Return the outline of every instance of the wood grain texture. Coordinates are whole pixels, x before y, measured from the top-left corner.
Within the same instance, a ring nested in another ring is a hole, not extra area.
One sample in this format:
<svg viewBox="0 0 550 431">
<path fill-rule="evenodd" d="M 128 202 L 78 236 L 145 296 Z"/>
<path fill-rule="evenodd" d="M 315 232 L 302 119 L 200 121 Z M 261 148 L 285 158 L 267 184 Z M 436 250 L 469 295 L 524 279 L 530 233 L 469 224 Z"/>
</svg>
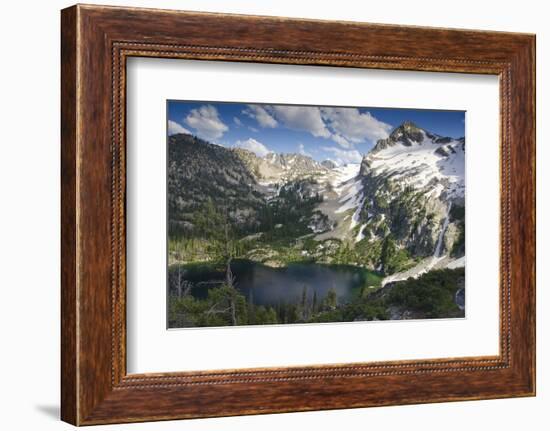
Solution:
<svg viewBox="0 0 550 431">
<path fill-rule="evenodd" d="M 76 214 L 77 210 L 76 199 L 76 123 L 76 86 L 77 42 L 76 9 L 72 8 L 62 14 L 61 31 L 61 185 L 61 253 L 62 257 L 61 276 L 62 289 L 61 294 L 61 311 L 62 315 L 61 338 L 61 418 L 71 423 L 77 423 L 78 413 L 77 377 L 78 373 L 77 354 L 77 342 L 76 255 Z"/>
<path fill-rule="evenodd" d="M 533 35 L 350 23 L 93 6 L 75 6 L 62 12 L 62 419 L 76 425 L 373 406 L 534 395 L 535 387 L 535 184 L 534 100 L 535 40 Z M 126 59 L 131 56 L 369 68 L 492 74 L 500 76 L 501 132 L 501 301 L 500 354 L 495 357 L 445 358 L 428 360 L 301 367 L 126 375 L 125 324 L 126 271 L 125 250 Z"/>
</svg>

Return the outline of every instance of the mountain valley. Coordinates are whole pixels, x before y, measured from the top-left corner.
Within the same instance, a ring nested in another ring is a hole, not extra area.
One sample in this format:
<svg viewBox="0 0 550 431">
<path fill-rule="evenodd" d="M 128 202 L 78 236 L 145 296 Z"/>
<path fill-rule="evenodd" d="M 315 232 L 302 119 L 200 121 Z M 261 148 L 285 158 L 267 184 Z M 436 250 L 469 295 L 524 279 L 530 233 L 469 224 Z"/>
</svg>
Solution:
<svg viewBox="0 0 550 431">
<path fill-rule="evenodd" d="M 356 320 L 402 316 L 397 318 L 415 318 L 430 317 L 430 312 L 407 309 L 405 296 L 394 299 L 404 283 L 418 283 L 417 293 L 427 286 L 425 280 L 439 277 L 453 295 L 463 296 L 465 255 L 465 140 L 440 136 L 420 128 L 411 122 L 404 122 L 363 156 L 361 163 L 338 166 L 333 160 L 317 161 L 307 155 L 270 153 L 262 157 L 244 148 L 226 148 L 187 134 L 176 134 L 169 137 L 168 193 L 169 263 L 173 280 L 175 268 L 189 268 L 195 265 L 219 265 L 231 256 L 230 260 L 249 262 L 261 268 L 245 269 L 259 275 L 262 267 L 286 270 L 297 265 L 316 264 L 361 269 L 364 282 L 360 297 L 369 298 L 367 313 L 352 314 Z M 444 309 L 459 314 L 464 307 L 452 300 Z M 286 311 L 276 312 L 280 321 Z"/>
</svg>

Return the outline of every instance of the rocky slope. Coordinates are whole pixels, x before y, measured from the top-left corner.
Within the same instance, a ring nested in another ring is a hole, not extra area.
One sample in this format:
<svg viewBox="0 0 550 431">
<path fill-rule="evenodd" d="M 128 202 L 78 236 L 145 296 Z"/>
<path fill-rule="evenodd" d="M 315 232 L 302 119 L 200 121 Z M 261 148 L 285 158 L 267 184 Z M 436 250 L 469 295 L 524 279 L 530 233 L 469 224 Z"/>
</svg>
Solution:
<svg viewBox="0 0 550 431">
<path fill-rule="evenodd" d="M 450 251 L 448 242 L 444 238 L 456 232 L 456 226 L 450 226 L 450 212 L 453 205 L 460 207 L 464 207 L 464 140 L 454 140 L 433 135 L 417 127 L 411 123 L 406 123 L 393 131 L 388 139 L 380 140 L 371 152 L 365 156 L 361 164 L 360 175 L 363 179 L 362 199 L 363 203 L 360 218 L 361 227 L 363 236 L 374 238 L 384 236 L 390 233 L 397 242 L 411 251 L 413 255 L 419 256 L 440 255 Z"/>
<path fill-rule="evenodd" d="M 324 160 L 325 161 L 321 162 L 321 165 L 328 169 L 333 169 L 338 167 L 338 166 L 334 161 L 330 160 Z"/>
<path fill-rule="evenodd" d="M 267 185 L 275 183 L 284 183 L 307 177 L 311 178 L 323 175 L 327 173 L 329 169 L 320 163 L 310 157 L 303 155 L 294 153 L 284 154 L 269 153 L 263 158 L 248 150 L 240 148 L 236 148 L 232 150 L 244 162 L 259 184 Z"/>
<path fill-rule="evenodd" d="M 347 230 L 324 234 L 325 238 L 335 235 L 362 244 L 369 244 L 369 249 L 378 248 L 381 253 L 374 253 L 370 264 L 387 274 L 409 269 L 408 276 L 429 271 L 464 255 L 464 187 L 465 143 L 463 138 L 455 139 L 439 136 L 424 130 L 407 121 L 392 132 L 388 138 L 379 140 L 375 146 L 363 159 L 356 176 L 346 179 L 339 188 L 346 192 L 340 194 L 337 209 L 330 208 L 324 203 L 328 217 L 347 226 Z M 384 253 L 390 249 L 390 259 L 384 259 Z"/>
<path fill-rule="evenodd" d="M 211 144 L 196 137 L 184 134 L 177 134 L 169 137 L 168 151 L 168 178 L 167 182 L 168 192 L 169 224 L 176 230 L 191 230 L 197 228 L 196 214 L 204 214 L 210 206 L 217 209 L 227 208 L 229 219 L 236 225 L 250 229 L 257 225 L 257 220 L 259 212 L 264 205 L 264 195 L 258 190 L 256 178 L 241 158 L 235 153 L 221 146 Z"/>
</svg>

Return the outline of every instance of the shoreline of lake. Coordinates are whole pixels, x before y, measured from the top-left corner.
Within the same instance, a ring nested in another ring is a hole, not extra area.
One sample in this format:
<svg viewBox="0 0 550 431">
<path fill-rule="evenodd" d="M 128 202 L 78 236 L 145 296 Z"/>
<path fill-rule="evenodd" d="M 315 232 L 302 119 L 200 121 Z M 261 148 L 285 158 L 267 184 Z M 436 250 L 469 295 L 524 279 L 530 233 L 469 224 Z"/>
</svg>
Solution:
<svg viewBox="0 0 550 431">
<path fill-rule="evenodd" d="M 234 277 L 237 290 L 248 298 L 254 298 L 255 304 L 272 306 L 279 303 L 296 302 L 303 296 L 312 300 L 313 296 L 324 297 L 328 294 L 329 290 L 334 290 L 339 301 L 345 303 L 360 294 L 363 288 L 367 288 L 371 291 L 381 286 L 383 276 L 365 268 L 347 264 L 328 264 L 312 262 L 293 262 L 281 267 L 274 267 L 246 259 L 236 259 L 231 262 L 231 270 Z M 170 265 L 169 270 L 169 281 L 175 279 L 178 269 L 183 269 L 183 274 L 179 273 L 179 277 L 189 284 L 192 296 L 202 299 L 206 297 L 210 288 L 223 284 L 226 276 L 226 264 L 219 262 L 194 262 L 180 265 Z"/>
</svg>

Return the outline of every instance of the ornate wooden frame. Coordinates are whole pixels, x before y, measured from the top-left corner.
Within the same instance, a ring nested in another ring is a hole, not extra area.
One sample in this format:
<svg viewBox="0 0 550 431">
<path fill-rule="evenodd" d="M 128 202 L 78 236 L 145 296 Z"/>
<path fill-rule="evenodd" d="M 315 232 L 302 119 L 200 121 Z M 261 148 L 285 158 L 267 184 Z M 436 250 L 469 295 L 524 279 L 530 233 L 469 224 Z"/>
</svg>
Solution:
<svg viewBox="0 0 550 431">
<path fill-rule="evenodd" d="M 78 5 L 62 11 L 61 43 L 62 49 L 62 185 L 62 376 L 61 419 L 76 425 L 359 407 L 535 395 L 535 35 L 262 17 Z M 500 355 L 492 357 L 468 357 L 428 360 L 259 369 L 127 375 L 125 363 L 125 95 L 126 58 L 135 56 L 350 67 L 492 74 L 500 76 L 501 136 L 501 199 Z"/>
</svg>

